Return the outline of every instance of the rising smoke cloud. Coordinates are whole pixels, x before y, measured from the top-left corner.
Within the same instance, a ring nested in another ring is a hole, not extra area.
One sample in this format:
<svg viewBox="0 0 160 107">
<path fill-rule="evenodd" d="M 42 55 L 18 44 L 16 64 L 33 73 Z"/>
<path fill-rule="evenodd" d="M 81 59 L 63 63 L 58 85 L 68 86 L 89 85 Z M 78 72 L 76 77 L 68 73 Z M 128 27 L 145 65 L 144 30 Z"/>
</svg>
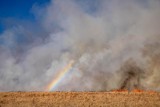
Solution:
<svg viewBox="0 0 160 107">
<path fill-rule="evenodd" d="M 160 74 L 159 61 L 158 61 L 160 54 L 160 20 L 160 2 L 157 0 L 111 0 L 95 0 L 87 3 L 87 2 L 75 0 L 54 0 L 42 7 L 34 5 L 32 10 L 35 15 L 37 23 L 35 25 L 23 23 L 17 25 L 12 28 L 7 29 L 1 34 L 0 39 L 3 43 L 0 48 L 0 91 L 43 91 L 59 70 L 65 66 L 70 60 L 74 60 L 74 64 L 72 70 L 59 85 L 56 89 L 58 91 L 99 91 L 125 88 L 130 89 L 136 88 L 145 89 L 160 90 Z M 20 35 L 24 35 L 25 39 L 28 40 L 26 44 L 17 44 L 14 38 Z M 94 4 L 94 9 L 89 6 Z M 93 3 L 98 3 L 97 5 Z"/>
</svg>

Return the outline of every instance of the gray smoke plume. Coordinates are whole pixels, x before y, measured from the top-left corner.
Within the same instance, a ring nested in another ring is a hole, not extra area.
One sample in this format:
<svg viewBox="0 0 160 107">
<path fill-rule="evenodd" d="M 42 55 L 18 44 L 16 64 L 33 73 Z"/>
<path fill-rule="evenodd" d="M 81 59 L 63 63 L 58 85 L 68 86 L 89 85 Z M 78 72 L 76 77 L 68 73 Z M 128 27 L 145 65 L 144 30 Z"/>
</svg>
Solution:
<svg viewBox="0 0 160 107">
<path fill-rule="evenodd" d="M 71 59 L 75 62 L 69 73 L 59 83 L 55 90 L 58 91 L 103 91 L 117 89 L 132 89 L 136 88 L 148 90 L 149 89 L 160 91 L 160 70 L 159 66 L 160 64 L 159 60 L 160 54 L 160 20 L 160 0 L 85 0 L 54 0 L 44 6 L 33 5 L 32 11 L 36 17 L 36 21 L 35 23 L 16 21 L 16 25 L 7 29 L 1 34 L 0 39 L 1 44 L 0 49 L 0 91 L 44 91 L 48 84 L 54 79 L 61 69 L 65 67 Z M 20 36 L 23 36 L 22 42 L 19 42 L 14 39 Z"/>
</svg>

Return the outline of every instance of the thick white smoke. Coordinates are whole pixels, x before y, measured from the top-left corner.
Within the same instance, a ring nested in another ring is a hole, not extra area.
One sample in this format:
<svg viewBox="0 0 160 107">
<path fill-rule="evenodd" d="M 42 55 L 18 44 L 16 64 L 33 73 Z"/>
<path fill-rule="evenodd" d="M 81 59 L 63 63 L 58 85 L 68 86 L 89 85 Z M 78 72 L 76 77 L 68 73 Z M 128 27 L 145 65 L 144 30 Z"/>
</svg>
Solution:
<svg viewBox="0 0 160 107">
<path fill-rule="evenodd" d="M 54 0 L 44 7 L 33 6 L 33 10 L 37 19 L 38 26 L 38 32 L 30 30 L 28 31 L 24 25 L 5 30 L 0 39 L 5 42 L 6 45 L 0 47 L 0 91 L 16 91 L 25 90 L 29 91 L 32 90 L 43 91 L 60 69 L 64 67 L 70 60 L 74 60 L 75 62 L 71 72 L 66 76 L 64 81 L 61 81 L 56 90 L 63 91 L 98 91 L 132 87 L 147 89 L 160 90 L 159 80 L 159 62 L 157 60 L 160 53 L 160 45 L 155 45 L 159 43 L 160 29 L 160 2 L 157 0 L 111 0 L 96 0 L 92 1 L 99 4 L 94 4 L 94 9 L 91 8 L 89 3 L 75 0 Z M 15 51 L 16 43 L 13 39 L 16 36 L 21 34 L 26 35 L 29 40 L 30 45 L 23 45 Z M 21 54 L 19 53 L 23 50 Z M 129 83 L 126 82 L 127 79 Z"/>
</svg>

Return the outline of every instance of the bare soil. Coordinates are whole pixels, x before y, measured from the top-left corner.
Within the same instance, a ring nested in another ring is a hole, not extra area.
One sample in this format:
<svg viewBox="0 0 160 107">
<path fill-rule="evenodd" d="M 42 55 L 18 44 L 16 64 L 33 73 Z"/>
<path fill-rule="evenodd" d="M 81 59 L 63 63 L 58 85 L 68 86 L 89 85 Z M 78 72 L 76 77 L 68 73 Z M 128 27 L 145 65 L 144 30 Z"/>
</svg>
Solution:
<svg viewBox="0 0 160 107">
<path fill-rule="evenodd" d="M 128 93 L 127 91 L 120 91 L 122 92 L 117 91 L 114 91 L 110 92 L 1 92 L 0 95 L 0 107 L 160 107 L 160 93 L 156 92 L 140 92 L 142 91 L 136 92 L 132 92 Z"/>
</svg>

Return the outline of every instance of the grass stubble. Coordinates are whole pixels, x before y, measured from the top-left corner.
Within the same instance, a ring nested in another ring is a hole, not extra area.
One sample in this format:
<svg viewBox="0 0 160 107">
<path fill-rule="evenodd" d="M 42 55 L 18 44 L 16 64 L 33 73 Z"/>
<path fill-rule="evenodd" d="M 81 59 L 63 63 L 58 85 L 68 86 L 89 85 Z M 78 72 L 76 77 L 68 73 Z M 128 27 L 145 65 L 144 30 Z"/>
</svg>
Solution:
<svg viewBox="0 0 160 107">
<path fill-rule="evenodd" d="M 0 92 L 0 107 L 160 107 L 160 94 L 159 92 L 155 92 L 143 91 L 145 92 L 139 91 L 133 91 L 129 93 L 127 92 L 129 91 L 113 91 L 109 92 Z"/>
</svg>

